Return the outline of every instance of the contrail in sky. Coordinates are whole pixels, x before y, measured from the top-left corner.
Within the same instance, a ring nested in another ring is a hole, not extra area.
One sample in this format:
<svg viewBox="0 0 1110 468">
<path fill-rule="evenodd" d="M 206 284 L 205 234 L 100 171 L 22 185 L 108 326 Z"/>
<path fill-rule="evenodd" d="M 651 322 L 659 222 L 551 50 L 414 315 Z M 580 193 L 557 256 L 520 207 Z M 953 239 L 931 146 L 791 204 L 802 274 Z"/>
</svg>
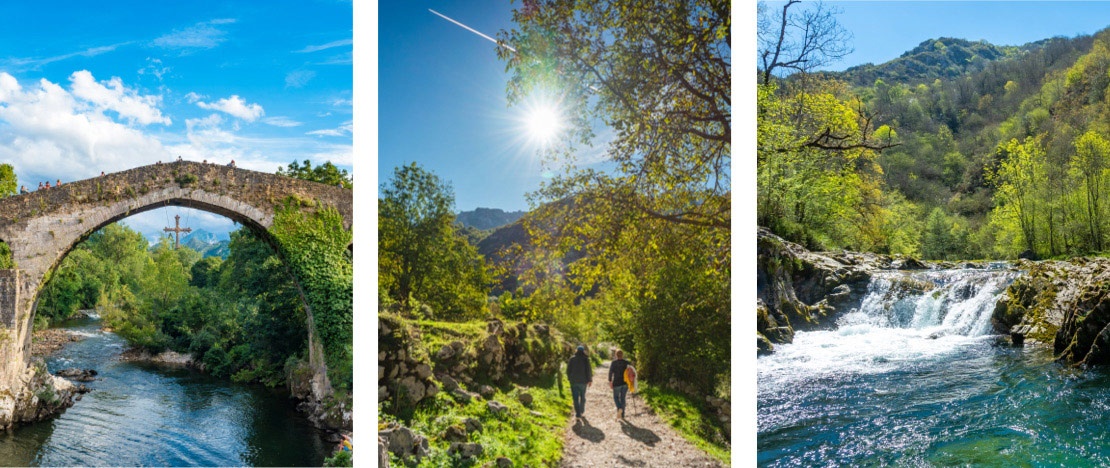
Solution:
<svg viewBox="0 0 1110 468">
<path fill-rule="evenodd" d="M 516 49 L 493 38 L 464 24 L 434 10 L 429 9 L 430 12 L 455 24 L 488 40 L 515 53 Z"/>
</svg>

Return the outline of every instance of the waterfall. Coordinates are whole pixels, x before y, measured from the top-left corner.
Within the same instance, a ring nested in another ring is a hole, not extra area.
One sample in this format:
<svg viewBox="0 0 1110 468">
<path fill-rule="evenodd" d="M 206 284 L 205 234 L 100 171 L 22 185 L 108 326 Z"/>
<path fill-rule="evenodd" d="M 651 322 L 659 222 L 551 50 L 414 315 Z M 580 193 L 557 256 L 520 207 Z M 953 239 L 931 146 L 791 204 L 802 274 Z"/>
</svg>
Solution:
<svg viewBox="0 0 1110 468">
<path fill-rule="evenodd" d="M 917 272 L 881 272 L 874 275 L 860 307 L 838 320 L 838 327 L 850 327 L 862 324 L 878 327 L 920 330 L 932 338 L 950 334 L 973 337 L 992 333 L 990 319 L 997 301 L 1017 275 L 1014 271 L 995 269 L 958 269 L 954 270 L 933 270 Z"/>
<path fill-rule="evenodd" d="M 777 345 L 773 354 L 758 358 L 757 370 L 761 392 L 773 389 L 785 391 L 798 383 L 823 376 L 880 373 L 942 360 L 971 346 L 989 345 L 992 332 L 991 316 L 998 300 L 1019 273 L 1002 267 L 986 269 L 966 269 L 878 272 L 873 275 L 861 305 L 838 318 L 835 330 L 797 331 L 792 343 Z"/>
</svg>

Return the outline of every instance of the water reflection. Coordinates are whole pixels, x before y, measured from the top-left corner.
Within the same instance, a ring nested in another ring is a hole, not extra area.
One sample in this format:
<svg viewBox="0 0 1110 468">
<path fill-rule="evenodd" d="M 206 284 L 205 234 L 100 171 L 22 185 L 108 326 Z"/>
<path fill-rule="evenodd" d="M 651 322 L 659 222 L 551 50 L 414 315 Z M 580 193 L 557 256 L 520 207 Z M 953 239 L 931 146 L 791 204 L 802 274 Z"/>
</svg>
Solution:
<svg viewBox="0 0 1110 468">
<path fill-rule="evenodd" d="M 308 421 L 295 411 L 293 401 L 281 392 L 254 386 L 234 384 L 186 369 L 174 369 L 145 364 L 120 362 L 115 359 L 124 346 L 117 335 L 99 332 L 98 322 L 85 321 L 71 327 L 91 335 L 83 341 L 71 344 L 46 362 L 52 371 L 67 367 L 93 368 L 99 371 L 99 380 L 86 384 L 94 390 L 57 418 L 0 434 L 0 464 L 24 466 L 319 466 L 330 447 Z"/>
</svg>

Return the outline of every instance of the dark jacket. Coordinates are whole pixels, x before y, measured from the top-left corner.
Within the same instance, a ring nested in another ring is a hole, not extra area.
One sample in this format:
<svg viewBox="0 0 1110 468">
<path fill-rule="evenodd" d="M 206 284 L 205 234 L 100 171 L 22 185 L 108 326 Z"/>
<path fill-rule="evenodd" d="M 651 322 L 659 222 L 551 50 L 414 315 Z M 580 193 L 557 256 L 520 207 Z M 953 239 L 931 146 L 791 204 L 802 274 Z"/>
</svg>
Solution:
<svg viewBox="0 0 1110 468">
<path fill-rule="evenodd" d="M 624 373 L 630 363 L 624 359 L 613 360 L 610 366 L 608 378 L 610 382 L 612 382 L 614 386 L 628 385 L 624 380 Z"/>
<path fill-rule="evenodd" d="M 593 372 L 589 360 L 584 351 L 576 351 L 576 353 L 569 361 L 567 367 L 567 376 L 570 383 L 575 384 L 585 384 L 591 382 Z"/>
</svg>

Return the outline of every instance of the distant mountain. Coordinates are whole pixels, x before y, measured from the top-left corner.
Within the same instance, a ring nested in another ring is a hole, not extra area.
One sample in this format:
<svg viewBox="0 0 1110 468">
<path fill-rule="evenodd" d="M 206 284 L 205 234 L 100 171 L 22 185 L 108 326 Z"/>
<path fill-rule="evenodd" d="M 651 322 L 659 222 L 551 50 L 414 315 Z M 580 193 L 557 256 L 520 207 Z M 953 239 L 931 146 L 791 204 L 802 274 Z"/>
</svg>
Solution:
<svg viewBox="0 0 1110 468">
<path fill-rule="evenodd" d="M 941 37 L 927 40 L 893 60 L 877 65 L 870 63 L 849 68 L 843 72 L 826 74 L 836 76 L 857 86 L 871 86 L 879 79 L 889 82 L 895 82 L 907 84 L 930 83 L 937 79 L 949 79 L 971 72 L 982 70 L 990 62 L 1017 54 L 1023 50 L 1039 47 L 1041 42 L 1027 44 L 1023 46 L 997 46 L 985 41 L 970 41 L 963 39 Z"/>
<path fill-rule="evenodd" d="M 207 231 L 203 229 L 198 229 L 193 231 L 181 239 L 181 245 L 190 248 L 199 252 L 205 257 L 217 256 L 226 259 L 229 253 L 229 239 Z"/>
<path fill-rule="evenodd" d="M 460 212 L 457 216 L 457 220 L 461 225 L 472 227 L 479 230 L 487 230 L 496 228 L 513 223 L 520 219 L 526 212 L 524 211 L 517 211 L 507 212 L 503 210 L 495 208 L 484 208 L 480 207 L 472 211 L 468 211 Z"/>
</svg>

